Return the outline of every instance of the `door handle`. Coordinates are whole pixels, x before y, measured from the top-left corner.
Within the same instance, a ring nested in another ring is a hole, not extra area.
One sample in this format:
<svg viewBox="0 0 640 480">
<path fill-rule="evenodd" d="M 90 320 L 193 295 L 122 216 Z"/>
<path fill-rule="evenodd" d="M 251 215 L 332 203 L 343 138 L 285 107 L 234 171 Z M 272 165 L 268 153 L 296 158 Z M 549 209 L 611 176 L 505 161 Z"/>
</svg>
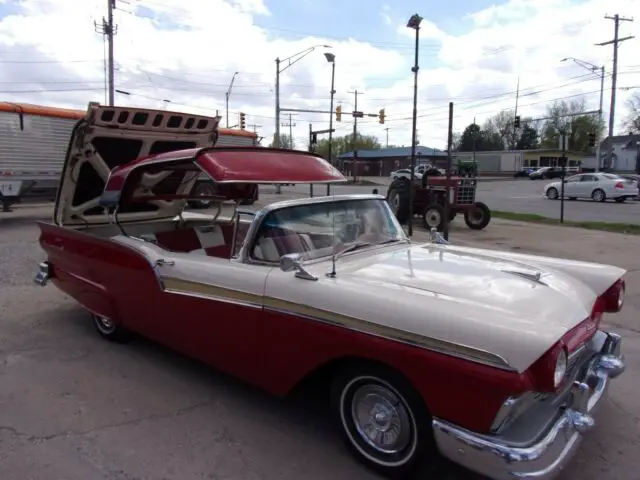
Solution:
<svg viewBox="0 0 640 480">
<path fill-rule="evenodd" d="M 161 258 L 161 259 L 156 260 L 155 265 L 158 266 L 173 266 L 175 265 L 175 261 L 170 260 L 166 260 Z"/>
</svg>

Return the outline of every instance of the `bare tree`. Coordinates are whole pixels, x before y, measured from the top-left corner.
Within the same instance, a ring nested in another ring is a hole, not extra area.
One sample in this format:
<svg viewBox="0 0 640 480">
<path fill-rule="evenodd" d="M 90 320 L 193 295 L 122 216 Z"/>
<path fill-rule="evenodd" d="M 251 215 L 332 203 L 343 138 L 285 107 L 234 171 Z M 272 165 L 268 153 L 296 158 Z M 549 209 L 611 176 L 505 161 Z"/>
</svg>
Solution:
<svg viewBox="0 0 640 480">
<path fill-rule="evenodd" d="M 623 124 L 626 129 L 631 133 L 640 133 L 640 94 L 636 93 L 627 101 L 627 106 L 628 112 Z"/>
</svg>

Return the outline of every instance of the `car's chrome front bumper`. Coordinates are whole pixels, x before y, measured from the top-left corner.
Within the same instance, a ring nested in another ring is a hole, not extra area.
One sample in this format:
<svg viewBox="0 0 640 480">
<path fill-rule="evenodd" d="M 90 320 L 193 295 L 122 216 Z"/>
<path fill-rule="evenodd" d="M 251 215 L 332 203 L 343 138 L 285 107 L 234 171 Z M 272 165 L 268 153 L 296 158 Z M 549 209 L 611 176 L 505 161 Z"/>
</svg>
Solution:
<svg viewBox="0 0 640 480">
<path fill-rule="evenodd" d="M 599 353 L 592 358 L 584 374 L 573 382 L 570 400 L 557 419 L 540 439 L 527 446 L 515 446 L 505 439 L 494 436 L 475 433 L 439 419 L 433 420 L 433 429 L 436 442 L 442 455 L 471 470 L 497 480 L 550 480 L 556 477 L 573 456 L 582 439 L 582 434 L 591 429 L 594 425 L 593 414 L 605 396 L 610 379 L 619 376 L 625 369 L 624 358 L 621 352 L 621 336 L 606 332 L 607 337 Z"/>
</svg>

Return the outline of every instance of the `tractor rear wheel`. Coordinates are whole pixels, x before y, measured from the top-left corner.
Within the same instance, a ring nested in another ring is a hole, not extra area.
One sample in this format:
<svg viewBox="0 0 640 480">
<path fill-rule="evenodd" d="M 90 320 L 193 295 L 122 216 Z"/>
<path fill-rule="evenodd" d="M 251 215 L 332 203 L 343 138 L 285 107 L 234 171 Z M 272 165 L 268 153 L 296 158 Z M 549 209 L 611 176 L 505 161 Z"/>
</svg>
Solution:
<svg viewBox="0 0 640 480">
<path fill-rule="evenodd" d="M 465 212 L 464 216 L 465 222 L 469 228 L 476 230 L 480 230 L 485 228 L 489 224 L 491 217 L 491 212 L 487 205 L 481 202 L 476 202 L 473 208 Z"/>
<path fill-rule="evenodd" d="M 401 224 L 405 224 L 409 220 L 410 202 L 410 181 L 403 177 L 399 177 L 391 183 L 388 189 L 386 199 L 396 217 Z"/>
</svg>

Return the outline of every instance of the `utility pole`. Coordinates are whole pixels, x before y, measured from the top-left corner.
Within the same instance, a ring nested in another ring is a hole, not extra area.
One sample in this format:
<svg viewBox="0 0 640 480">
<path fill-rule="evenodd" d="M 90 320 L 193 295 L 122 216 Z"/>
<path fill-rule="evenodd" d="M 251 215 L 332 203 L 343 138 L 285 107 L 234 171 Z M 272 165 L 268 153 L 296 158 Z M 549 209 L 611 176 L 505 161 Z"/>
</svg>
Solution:
<svg viewBox="0 0 640 480">
<path fill-rule="evenodd" d="M 356 148 L 357 132 L 357 116 L 354 116 L 353 133 L 353 141 L 352 139 L 353 147 L 353 160 L 352 164 L 353 172 L 353 178 L 355 184 L 357 180 L 357 152 Z M 350 93 L 354 93 L 355 102 L 354 103 L 354 112 L 358 112 L 358 95 L 364 92 L 358 92 L 357 89 L 353 92 L 347 92 Z"/>
<path fill-rule="evenodd" d="M 248 126 L 253 127 L 253 132 L 256 133 L 257 133 L 257 128 L 261 128 L 263 126 L 255 124 L 252 124 Z"/>
<path fill-rule="evenodd" d="M 280 126 L 287 127 L 289 127 L 289 144 L 288 148 L 293 149 L 292 127 L 297 125 L 294 123 L 292 123 L 292 115 L 293 114 L 289 113 L 289 123 L 284 123 Z"/>
<path fill-rule="evenodd" d="M 115 88 L 114 81 L 114 45 L 113 38 L 116 33 L 117 29 L 113 22 L 113 11 L 116 5 L 114 0 L 107 0 L 107 18 L 102 17 L 102 24 L 98 25 L 94 20 L 94 27 L 95 31 L 107 37 L 108 49 L 108 56 L 105 75 L 107 78 L 105 83 L 107 83 L 107 100 L 109 107 L 114 105 Z"/>
<path fill-rule="evenodd" d="M 599 46 L 603 46 L 613 44 L 613 63 L 612 80 L 611 95 L 610 114 L 608 130 L 609 141 L 607 157 L 604 166 L 605 171 L 611 168 L 613 151 L 613 128 L 615 120 L 615 107 L 617 80 L 618 52 L 618 46 L 620 42 L 633 38 L 635 36 L 630 36 L 619 38 L 619 27 L 620 21 L 634 21 L 630 18 L 620 17 L 618 13 L 613 16 L 605 15 L 605 19 L 609 19 L 614 20 L 614 40 L 595 44 Z"/>
<path fill-rule="evenodd" d="M 114 79 L 114 39 L 113 39 L 115 32 L 113 18 L 113 11 L 115 7 L 115 0 L 107 0 L 108 4 L 107 37 L 108 35 L 108 61 L 109 83 L 109 106 L 114 106 L 114 96 L 115 92 Z"/>
<path fill-rule="evenodd" d="M 233 75 L 228 88 L 227 92 L 225 93 L 226 109 L 226 128 L 229 128 L 229 98 L 231 93 L 235 78 L 238 74 L 239 72 L 235 71 Z"/>
<path fill-rule="evenodd" d="M 387 127 L 385 128 L 386 134 L 386 148 L 390 147 L 389 146 L 389 127 Z"/>
</svg>

